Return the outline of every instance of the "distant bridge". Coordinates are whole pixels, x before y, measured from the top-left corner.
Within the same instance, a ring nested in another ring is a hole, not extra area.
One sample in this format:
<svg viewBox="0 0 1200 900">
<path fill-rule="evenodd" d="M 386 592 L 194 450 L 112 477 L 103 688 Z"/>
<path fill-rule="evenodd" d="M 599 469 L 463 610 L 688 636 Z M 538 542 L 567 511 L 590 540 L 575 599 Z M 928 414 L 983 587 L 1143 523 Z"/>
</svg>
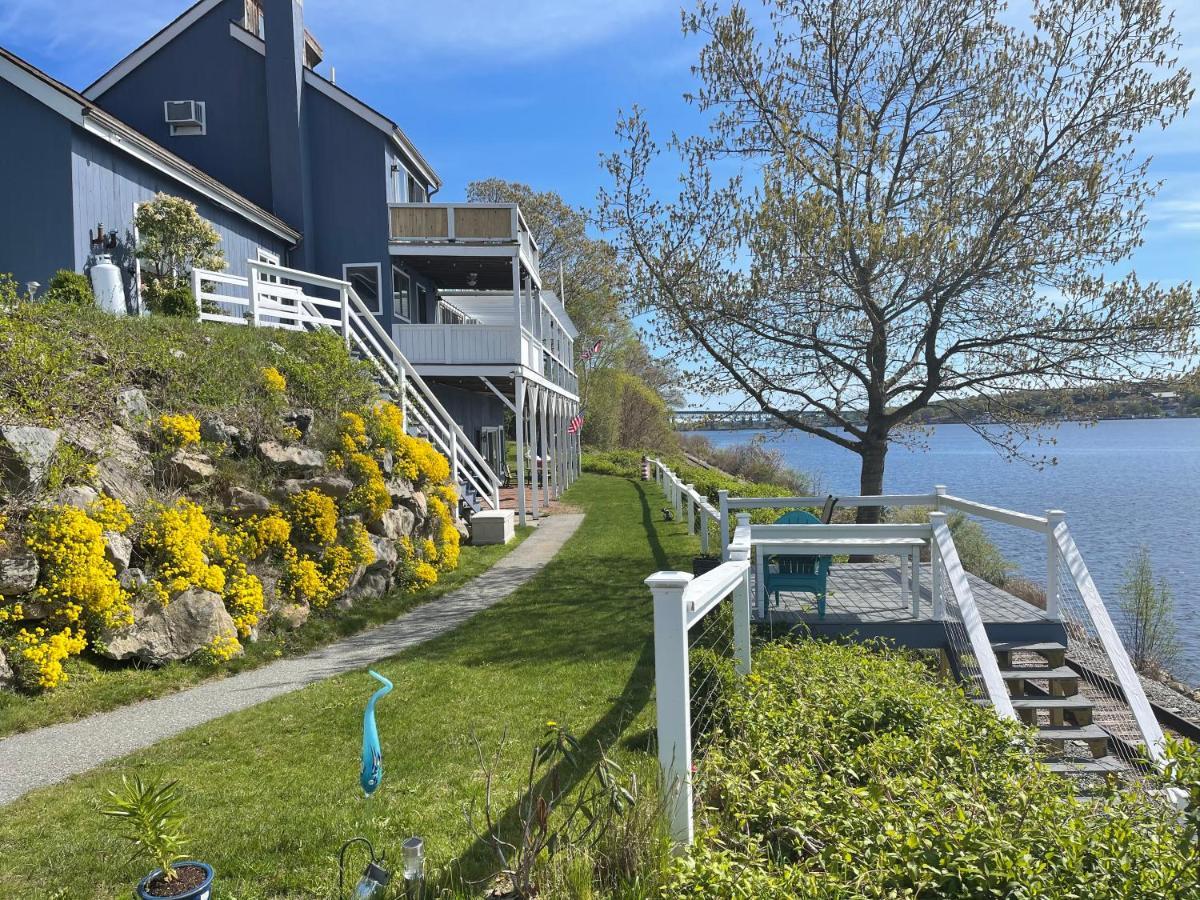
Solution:
<svg viewBox="0 0 1200 900">
<path fill-rule="evenodd" d="M 672 423 L 678 430 L 757 430 L 780 426 L 779 420 L 773 415 L 757 410 L 687 409 L 671 410 Z M 807 423 L 817 426 L 832 425 L 826 416 L 818 412 L 794 410 L 787 410 L 785 414 L 800 418 Z"/>
</svg>

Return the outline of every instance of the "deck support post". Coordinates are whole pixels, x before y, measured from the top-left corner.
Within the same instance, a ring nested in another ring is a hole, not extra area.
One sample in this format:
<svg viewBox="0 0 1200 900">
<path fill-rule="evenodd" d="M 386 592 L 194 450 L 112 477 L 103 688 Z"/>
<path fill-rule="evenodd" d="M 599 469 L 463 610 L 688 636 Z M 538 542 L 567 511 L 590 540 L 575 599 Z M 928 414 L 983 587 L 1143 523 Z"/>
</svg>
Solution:
<svg viewBox="0 0 1200 900">
<path fill-rule="evenodd" d="M 551 505 L 550 488 L 551 462 L 550 446 L 548 424 L 548 409 L 553 395 L 547 389 L 542 388 L 544 395 L 542 399 L 539 424 L 540 432 L 540 442 L 542 464 L 541 485 L 543 506 L 548 511 Z"/>
<path fill-rule="evenodd" d="M 719 539 L 721 546 L 721 556 L 723 561 L 727 561 L 729 557 L 728 547 L 730 542 L 729 517 L 729 506 L 728 501 L 729 493 L 726 489 L 718 491 L 720 521 L 719 522 Z"/>
<path fill-rule="evenodd" d="M 541 391 L 537 383 L 529 382 L 530 400 L 527 445 L 529 451 L 532 468 L 530 475 L 531 509 L 535 519 L 541 517 L 541 505 L 539 497 L 539 477 L 538 454 L 539 450 L 538 429 L 538 412 L 541 399 Z"/>
<path fill-rule="evenodd" d="M 1047 520 L 1047 566 L 1046 589 L 1046 615 L 1053 621 L 1061 620 L 1059 575 L 1060 569 L 1060 553 L 1055 532 L 1058 525 L 1065 521 L 1065 512 L 1058 510 L 1047 510 L 1044 515 Z"/>
<path fill-rule="evenodd" d="M 942 588 L 941 574 L 943 565 L 938 543 L 935 538 L 930 541 L 930 553 L 931 569 L 930 582 L 933 616 L 934 621 L 943 622 L 946 618 L 946 606 Z M 946 524 L 947 514 L 939 511 L 930 513 L 929 517 L 934 533 L 941 526 Z"/>
<path fill-rule="evenodd" d="M 692 762 L 690 706 L 688 630 L 684 591 L 694 578 L 689 573 L 668 571 L 656 573 L 645 581 L 653 596 L 654 649 L 659 760 L 666 794 L 666 811 L 672 838 L 681 845 L 689 845 L 693 837 L 691 769 Z"/>
<path fill-rule="evenodd" d="M 517 475 L 517 505 L 519 524 L 525 527 L 527 518 L 525 498 L 526 484 L 525 451 L 525 387 L 524 378 L 519 375 L 514 379 L 515 391 L 515 423 Z"/>
</svg>

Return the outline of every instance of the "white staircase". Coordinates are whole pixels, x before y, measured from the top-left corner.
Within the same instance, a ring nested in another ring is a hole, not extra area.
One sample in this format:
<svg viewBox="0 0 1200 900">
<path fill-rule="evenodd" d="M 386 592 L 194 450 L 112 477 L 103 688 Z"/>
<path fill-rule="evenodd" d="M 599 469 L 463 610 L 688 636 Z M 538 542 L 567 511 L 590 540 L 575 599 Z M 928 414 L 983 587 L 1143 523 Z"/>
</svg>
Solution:
<svg viewBox="0 0 1200 900">
<path fill-rule="evenodd" d="M 204 270 L 192 271 L 192 288 L 201 320 L 236 325 L 249 325 L 299 331 L 326 329 L 341 335 L 349 352 L 371 363 L 382 386 L 391 394 L 404 412 L 406 428 L 412 433 L 418 428 L 450 461 L 453 481 L 493 511 L 500 508 L 499 492 L 501 481 L 487 462 L 346 281 L 264 262 L 250 261 L 248 278 Z M 320 294 L 306 292 L 305 287 L 316 289 Z"/>
</svg>

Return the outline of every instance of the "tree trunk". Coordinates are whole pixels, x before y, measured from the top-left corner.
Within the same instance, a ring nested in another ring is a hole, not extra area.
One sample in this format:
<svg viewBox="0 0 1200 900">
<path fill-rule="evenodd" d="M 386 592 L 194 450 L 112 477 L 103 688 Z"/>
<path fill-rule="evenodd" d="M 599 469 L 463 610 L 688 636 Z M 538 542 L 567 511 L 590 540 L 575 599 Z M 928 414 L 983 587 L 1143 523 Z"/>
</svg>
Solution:
<svg viewBox="0 0 1200 900">
<path fill-rule="evenodd" d="M 885 463 L 888 446 L 886 438 L 880 441 L 865 442 L 861 452 L 860 493 L 863 497 L 883 494 Z M 874 524 L 880 522 L 882 510 L 877 506 L 860 506 L 857 511 L 856 523 L 861 524 Z"/>
<path fill-rule="evenodd" d="M 876 496 L 883 493 L 885 462 L 888 446 L 886 440 L 865 443 L 861 452 L 860 491 L 861 496 Z M 882 518 L 882 509 L 877 506 L 861 506 L 857 509 L 856 524 L 877 524 Z M 849 562 L 876 562 L 874 555 L 859 555 L 849 556 Z"/>
</svg>

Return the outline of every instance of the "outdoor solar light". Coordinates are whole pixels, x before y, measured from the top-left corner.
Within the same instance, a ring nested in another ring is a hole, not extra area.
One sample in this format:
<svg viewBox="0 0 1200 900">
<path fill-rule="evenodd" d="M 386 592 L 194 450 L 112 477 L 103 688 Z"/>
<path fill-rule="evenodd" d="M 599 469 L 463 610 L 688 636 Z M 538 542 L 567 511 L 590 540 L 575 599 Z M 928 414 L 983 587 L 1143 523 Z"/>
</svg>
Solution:
<svg viewBox="0 0 1200 900">
<path fill-rule="evenodd" d="M 424 856 L 423 840 L 419 837 L 414 836 L 406 840 L 402 846 L 402 855 L 403 873 L 405 881 L 411 886 L 423 880 Z"/>
<path fill-rule="evenodd" d="M 342 845 L 339 855 L 338 897 L 344 898 L 345 857 L 347 850 L 357 842 L 365 845 L 369 854 L 369 860 L 352 894 L 353 900 L 376 900 L 383 896 L 385 889 L 391 878 L 391 874 L 383 866 L 383 854 L 377 857 L 372 844 L 366 838 L 356 837 L 347 841 Z"/>
</svg>

